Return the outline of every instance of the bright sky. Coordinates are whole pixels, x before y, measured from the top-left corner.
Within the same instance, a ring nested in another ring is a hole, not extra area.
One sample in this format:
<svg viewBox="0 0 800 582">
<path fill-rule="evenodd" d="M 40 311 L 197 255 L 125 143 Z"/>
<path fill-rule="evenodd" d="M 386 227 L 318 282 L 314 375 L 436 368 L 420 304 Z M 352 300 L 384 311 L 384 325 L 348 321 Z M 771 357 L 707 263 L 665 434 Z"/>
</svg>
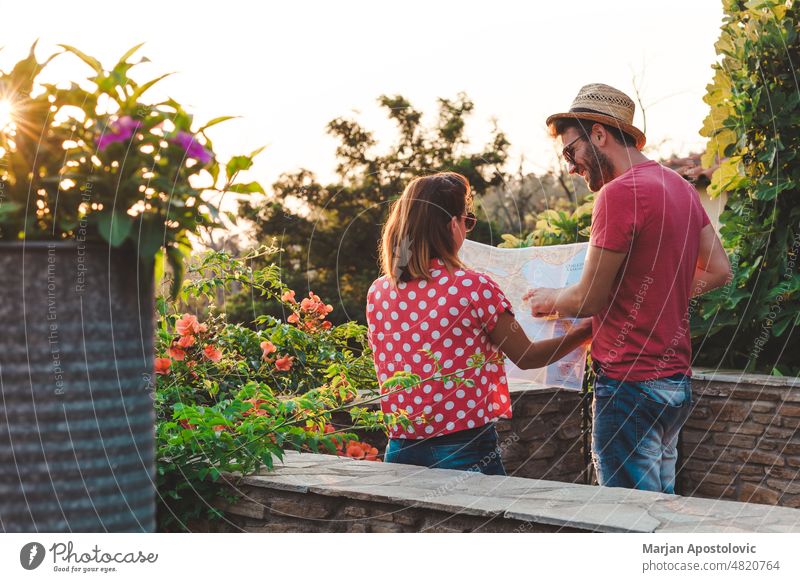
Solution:
<svg viewBox="0 0 800 582">
<path fill-rule="evenodd" d="M 468 0 L 387 2 L 365 1 L 247 2 L 239 0 L 189 2 L 140 0 L 134 3 L 38 1 L 34 4 L 2 0 L 4 27 L 0 67 L 6 71 L 39 38 L 38 54 L 45 57 L 60 43 L 71 44 L 111 66 L 126 49 L 145 40 L 141 53 L 153 61 L 140 67 L 141 81 L 172 70 L 178 73 L 152 90 L 152 99 L 171 96 L 190 107 L 199 122 L 224 114 L 244 117 L 209 130 L 222 158 L 269 144 L 254 166 L 253 177 L 268 186 L 280 173 L 306 166 L 324 179 L 333 177 L 335 141 L 324 133 L 326 122 L 343 115 L 356 117 L 380 139 L 391 139 L 392 128 L 375 103 L 378 95 L 401 93 L 433 120 L 437 97 L 452 97 L 464 90 L 477 105 L 468 132 L 476 140 L 485 140 L 493 117 L 512 141 L 512 168 L 524 157 L 527 171 L 544 171 L 555 163 L 554 150 L 543 125 L 547 114 L 566 110 L 582 84 L 604 81 L 632 95 L 635 74 L 647 109 L 648 142 L 662 143 L 661 154 L 699 149 L 704 142 L 697 133 L 707 109 L 702 99 L 711 71 L 722 12 L 720 0 L 676 0 L 664 2 L 574 0 L 529 2 L 497 0 L 491 3 Z M 67 80 L 90 72 L 78 59 L 64 56 L 54 61 L 48 79 Z M 641 111 L 635 119 L 641 127 Z"/>
</svg>

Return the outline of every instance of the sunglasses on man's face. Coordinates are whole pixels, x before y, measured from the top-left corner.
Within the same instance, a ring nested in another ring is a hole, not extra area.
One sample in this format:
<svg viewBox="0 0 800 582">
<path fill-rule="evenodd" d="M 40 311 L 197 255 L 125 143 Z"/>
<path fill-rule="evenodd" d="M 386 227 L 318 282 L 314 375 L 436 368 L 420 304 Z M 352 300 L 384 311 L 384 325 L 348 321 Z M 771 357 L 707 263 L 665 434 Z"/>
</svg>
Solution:
<svg viewBox="0 0 800 582">
<path fill-rule="evenodd" d="M 475 228 L 477 221 L 475 214 L 469 212 L 462 216 L 464 219 L 465 228 L 467 232 L 471 231 Z"/>
<path fill-rule="evenodd" d="M 574 145 L 577 141 L 586 137 L 585 135 L 581 134 L 573 140 L 562 149 L 562 155 L 569 165 L 576 165 L 574 155 Z"/>
</svg>

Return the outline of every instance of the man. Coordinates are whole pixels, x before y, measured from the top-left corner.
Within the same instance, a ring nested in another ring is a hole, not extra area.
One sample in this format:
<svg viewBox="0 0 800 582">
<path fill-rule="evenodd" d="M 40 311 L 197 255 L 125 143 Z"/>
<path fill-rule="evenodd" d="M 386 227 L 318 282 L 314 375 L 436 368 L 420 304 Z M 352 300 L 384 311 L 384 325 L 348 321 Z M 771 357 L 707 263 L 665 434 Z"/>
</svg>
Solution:
<svg viewBox="0 0 800 582">
<path fill-rule="evenodd" d="M 568 112 L 552 115 L 546 120 L 552 134 L 564 144 L 562 152 L 571 173 L 580 174 L 597 194 L 593 211 L 590 244 L 580 282 L 565 289 L 536 288 L 525 294 L 534 316 L 593 317 L 592 358 L 597 376 L 593 408 L 593 456 L 600 484 L 674 493 L 677 436 L 691 407 L 689 307 L 690 298 L 726 284 L 731 277 L 728 259 L 693 187 L 679 175 L 640 153 L 646 136 L 632 124 L 635 105 L 627 95 L 605 84 L 584 85 Z"/>
</svg>

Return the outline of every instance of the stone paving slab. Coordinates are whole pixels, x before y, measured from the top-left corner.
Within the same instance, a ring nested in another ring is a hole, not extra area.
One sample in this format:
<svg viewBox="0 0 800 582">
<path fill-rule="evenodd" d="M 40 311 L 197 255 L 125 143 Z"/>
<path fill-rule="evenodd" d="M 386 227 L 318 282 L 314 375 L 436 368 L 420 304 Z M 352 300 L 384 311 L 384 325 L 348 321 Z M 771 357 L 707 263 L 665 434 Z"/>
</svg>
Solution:
<svg viewBox="0 0 800 582">
<path fill-rule="evenodd" d="M 430 509 L 487 518 L 505 518 L 598 532 L 800 532 L 800 510 L 748 503 L 683 497 L 658 493 L 512 477 L 492 476 L 458 471 L 362 461 L 326 455 L 287 452 L 283 464 L 276 464 L 275 470 L 244 478 L 241 483 L 252 486 Z"/>
</svg>

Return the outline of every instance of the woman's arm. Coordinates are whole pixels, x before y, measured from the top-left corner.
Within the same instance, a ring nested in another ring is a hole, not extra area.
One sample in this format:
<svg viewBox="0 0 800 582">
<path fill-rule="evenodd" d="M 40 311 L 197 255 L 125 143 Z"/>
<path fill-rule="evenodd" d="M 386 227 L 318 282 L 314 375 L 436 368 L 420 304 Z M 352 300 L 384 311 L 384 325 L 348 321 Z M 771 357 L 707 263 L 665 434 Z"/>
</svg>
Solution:
<svg viewBox="0 0 800 582">
<path fill-rule="evenodd" d="M 497 323 L 489 335 L 492 341 L 496 345 L 521 369 L 532 369 L 546 366 L 562 358 L 590 339 L 592 328 L 590 319 L 579 322 L 572 330 L 563 336 L 535 342 L 531 342 L 516 319 L 511 313 L 505 311 L 499 315 Z"/>
</svg>

